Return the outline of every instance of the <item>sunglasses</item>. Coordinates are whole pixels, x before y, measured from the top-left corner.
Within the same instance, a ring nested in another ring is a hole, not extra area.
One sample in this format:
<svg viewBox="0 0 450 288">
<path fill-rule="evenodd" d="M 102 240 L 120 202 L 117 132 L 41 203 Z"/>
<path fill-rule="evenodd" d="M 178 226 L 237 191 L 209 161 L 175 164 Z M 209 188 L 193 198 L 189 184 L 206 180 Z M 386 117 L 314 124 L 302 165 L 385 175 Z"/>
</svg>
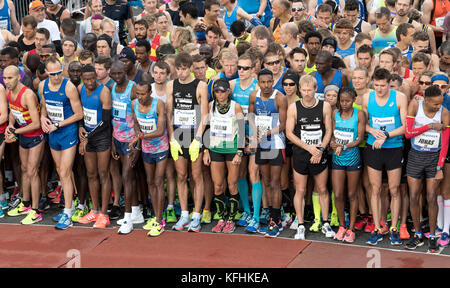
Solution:
<svg viewBox="0 0 450 288">
<path fill-rule="evenodd" d="M 294 12 L 298 12 L 296 11 L 300 12 L 306 10 L 305 8 L 301 7 L 295 7 L 297 8 L 292 8 L 291 11 Z"/>
<path fill-rule="evenodd" d="M 297 84 L 293 82 L 289 83 L 284 82 L 283 85 L 284 86 L 291 86 L 292 87 L 296 85 Z"/>
<path fill-rule="evenodd" d="M 280 60 L 276 60 L 276 61 L 269 62 L 265 62 L 265 64 L 270 66 L 275 65 L 281 64 L 280 63 L 281 61 Z"/>
<path fill-rule="evenodd" d="M 445 89 L 450 85 L 446 84 L 434 84 L 434 86 L 436 86 L 440 88 L 441 89 Z"/>
<path fill-rule="evenodd" d="M 61 71 L 51 72 L 46 71 L 49 76 L 57 76 L 62 74 L 63 70 L 59 70 Z"/>
<path fill-rule="evenodd" d="M 419 85 L 427 85 L 427 86 L 431 85 L 431 82 L 419 81 L 419 83 L 418 81 Z"/>
<path fill-rule="evenodd" d="M 40 54 L 38 55 L 42 58 L 47 58 L 51 56 L 53 54 Z"/>
<path fill-rule="evenodd" d="M 247 71 L 251 69 L 253 67 L 247 66 L 242 66 L 238 65 L 238 70 L 242 70 Z"/>
</svg>

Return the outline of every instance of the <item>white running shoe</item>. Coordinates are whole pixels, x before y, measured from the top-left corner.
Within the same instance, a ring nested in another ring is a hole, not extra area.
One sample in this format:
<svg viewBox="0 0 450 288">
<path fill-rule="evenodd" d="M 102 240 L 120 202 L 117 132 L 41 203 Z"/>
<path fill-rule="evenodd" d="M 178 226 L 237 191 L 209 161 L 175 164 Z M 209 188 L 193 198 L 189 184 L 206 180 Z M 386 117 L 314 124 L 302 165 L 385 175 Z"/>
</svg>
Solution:
<svg viewBox="0 0 450 288">
<path fill-rule="evenodd" d="M 128 221 L 123 221 L 123 222 L 118 230 L 118 234 L 130 234 L 133 229 L 133 223 L 132 223 Z"/>
<path fill-rule="evenodd" d="M 321 230 L 324 235 L 328 238 L 330 238 L 334 237 L 336 233 L 333 231 L 329 223 L 327 222 L 323 224 Z"/>
<path fill-rule="evenodd" d="M 141 224 L 145 222 L 144 218 L 142 213 L 138 213 L 140 214 L 134 215 L 132 213 L 131 218 L 132 224 Z M 124 221 L 124 218 L 120 219 L 117 222 L 118 225 L 122 225 Z"/>
<path fill-rule="evenodd" d="M 303 225 L 299 225 L 297 229 L 297 233 L 295 234 L 294 239 L 299 240 L 305 240 L 305 230 L 306 230 L 304 226 Z"/>
<path fill-rule="evenodd" d="M 298 218 L 296 215 L 295 219 L 290 226 L 290 229 L 293 230 L 297 230 L 298 228 Z"/>
</svg>

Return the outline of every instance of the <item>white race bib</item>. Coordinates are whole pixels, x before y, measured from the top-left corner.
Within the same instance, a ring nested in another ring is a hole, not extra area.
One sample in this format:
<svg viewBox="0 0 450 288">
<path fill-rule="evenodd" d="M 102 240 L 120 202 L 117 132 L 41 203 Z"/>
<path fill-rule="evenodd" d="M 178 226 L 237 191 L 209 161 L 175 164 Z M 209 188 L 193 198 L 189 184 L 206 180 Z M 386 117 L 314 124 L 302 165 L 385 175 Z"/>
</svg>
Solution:
<svg viewBox="0 0 450 288">
<path fill-rule="evenodd" d="M 389 132 L 395 130 L 395 117 L 381 117 L 383 118 L 372 117 L 373 128 L 376 129 Z"/>
<path fill-rule="evenodd" d="M 85 125 L 88 127 L 93 128 L 97 125 L 97 111 L 92 109 L 83 108 L 84 118 Z"/>
<path fill-rule="evenodd" d="M 233 119 L 231 118 L 222 117 L 218 116 L 220 117 L 212 117 L 210 125 L 210 127 L 212 135 L 219 137 L 226 137 L 224 138 L 231 136 L 233 131 Z"/>
<path fill-rule="evenodd" d="M 257 129 L 263 132 L 267 131 L 272 129 L 272 116 L 266 116 L 259 115 L 255 116 L 255 123 L 257 127 Z"/>
<path fill-rule="evenodd" d="M 194 110 L 184 110 L 174 109 L 174 125 L 177 126 L 182 126 L 191 128 L 195 128 L 196 124 L 196 111 Z"/>
<path fill-rule="evenodd" d="M 445 18 L 446 17 L 440 17 L 435 19 L 436 25 L 438 27 L 443 27 L 444 22 Z"/>
<path fill-rule="evenodd" d="M 429 130 L 415 137 L 414 138 L 414 145 L 418 146 L 424 149 L 436 149 L 439 147 L 440 141 L 440 135 L 439 131 Z"/>
<path fill-rule="evenodd" d="M 318 146 L 322 144 L 322 130 L 313 131 L 309 131 L 301 130 L 301 140 L 307 144 L 310 145 L 314 146 Z"/>
<path fill-rule="evenodd" d="M 139 125 L 141 131 L 145 134 L 147 134 L 157 130 L 157 126 L 156 119 L 151 119 L 137 118 Z"/>
<path fill-rule="evenodd" d="M 337 130 L 335 130 L 334 133 L 336 144 L 346 145 L 351 142 L 353 142 L 354 137 L 354 133 L 352 132 L 348 132 Z"/>
<path fill-rule="evenodd" d="M 17 110 L 11 109 L 12 114 L 16 121 L 20 126 L 26 126 L 27 124 L 24 118 L 22 113 L 21 112 Z"/>
<path fill-rule="evenodd" d="M 0 29 L 9 30 L 8 24 L 8 20 L 0 20 Z"/>
<path fill-rule="evenodd" d="M 117 120 L 121 121 L 125 121 L 126 119 L 127 103 L 125 103 L 117 101 L 113 101 L 113 107 L 112 111 L 113 113 L 113 117 Z"/>
<path fill-rule="evenodd" d="M 46 104 L 47 114 L 50 119 L 53 123 L 57 123 L 63 121 L 64 119 L 64 107 L 60 106 L 57 106 Z"/>
<path fill-rule="evenodd" d="M 325 101 L 324 93 L 315 93 L 315 98 L 319 100 Z"/>
</svg>

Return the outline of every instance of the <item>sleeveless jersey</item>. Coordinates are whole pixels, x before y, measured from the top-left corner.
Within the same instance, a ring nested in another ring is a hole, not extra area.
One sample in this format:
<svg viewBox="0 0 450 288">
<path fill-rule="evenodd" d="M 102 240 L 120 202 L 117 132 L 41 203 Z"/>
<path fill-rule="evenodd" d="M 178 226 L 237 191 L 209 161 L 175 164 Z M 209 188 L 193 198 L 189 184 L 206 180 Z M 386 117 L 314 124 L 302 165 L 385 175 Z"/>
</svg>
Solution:
<svg viewBox="0 0 450 288">
<path fill-rule="evenodd" d="M 237 148 L 238 122 L 237 122 L 235 110 L 236 102 L 231 100 L 230 106 L 226 114 L 221 114 L 213 103 L 211 106 L 210 111 L 210 144 L 209 149 L 214 152 L 223 154 L 230 153 L 237 153 Z"/>
<path fill-rule="evenodd" d="M 116 88 L 117 84 L 114 84 L 111 92 L 112 100 L 112 115 L 113 137 L 117 140 L 121 142 L 131 142 L 135 135 L 134 126 L 134 121 L 131 109 L 131 94 L 133 86 L 135 82 L 129 80 L 127 86 L 124 92 L 120 93 L 116 92 Z"/>
<path fill-rule="evenodd" d="M 142 133 L 147 134 L 157 130 L 158 121 L 157 108 L 157 104 L 159 100 L 157 98 L 153 98 L 149 112 L 143 113 L 139 111 L 139 101 L 140 100 L 136 99 L 134 105 L 134 112 L 138 121 L 140 129 Z M 158 153 L 166 151 L 169 149 L 169 145 L 167 132 L 166 128 L 163 136 L 155 138 L 149 139 L 142 139 L 142 151 L 145 153 Z"/>
<path fill-rule="evenodd" d="M 323 81 L 322 82 L 322 77 L 319 72 L 316 72 L 314 76 L 317 82 L 317 88 L 315 96 L 318 99 L 323 101 L 325 100 L 324 95 L 324 91 L 325 87 Z M 342 73 L 339 69 L 334 69 L 336 72 L 332 79 L 328 84 L 336 84 L 340 89 L 342 86 Z"/>
<path fill-rule="evenodd" d="M 278 91 L 274 90 L 272 94 L 268 100 L 263 100 L 260 95 L 261 91 L 259 90 L 256 95 L 254 106 L 255 108 L 255 122 L 257 129 L 264 132 L 273 128 L 279 126 L 279 113 L 276 107 L 275 102 L 276 95 Z M 277 133 L 266 138 L 262 139 L 258 146 L 259 148 L 268 149 L 285 149 L 285 136 L 283 132 Z"/>
<path fill-rule="evenodd" d="M 344 50 L 340 49 L 338 45 L 336 52 L 336 53 L 343 57 L 341 58 L 343 59 L 350 55 L 355 55 L 355 42 L 353 41 L 350 47 Z"/>
<path fill-rule="evenodd" d="M 443 28 L 444 21 L 447 14 L 450 8 L 450 1 L 448 0 L 433 0 L 433 8 L 431 17 L 431 21 L 430 23 L 431 25 Z M 441 37 L 443 34 L 439 32 L 435 32 L 436 36 Z"/>
<path fill-rule="evenodd" d="M 161 96 L 157 95 L 156 90 L 155 83 L 153 83 L 151 84 L 152 90 L 151 98 L 152 96 L 152 98 L 156 98 L 164 102 L 165 104 L 166 102 L 166 94 L 165 94 Z"/>
<path fill-rule="evenodd" d="M 394 90 L 390 90 L 389 99 L 383 107 L 379 106 L 376 101 L 375 91 L 370 92 L 369 97 L 368 108 L 368 112 L 370 127 L 380 130 L 390 132 L 402 126 L 400 112 L 397 106 L 396 97 L 397 92 Z M 402 136 L 397 136 L 386 139 L 381 148 L 398 148 L 403 146 Z M 376 140 L 373 135 L 369 133 L 368 135 L 367 144 L 372 145 Z"/>
<path fill-rule="evenodd" d="M 440 151 L 441 147 L 441 131 L 437 131 L 430 128 L 429 130 L 415 137 L 411 138 L 411 144 L 412 148 L 418 151 L 427 152 L 436 152 Z M 435 113 L 434 117 L 432 118 L 427 117 L 424 111 L 423 100 L 418 100 L 418 108 L 416 118 L 415 116 L 414 128 L 418 128 L 431 123 L 441 123 L 443 106 L 441 105 L 439 111 Z"/>
<path fill-rule="evenodd" d="M 104 85 L 100 84 L 88 97 L 85 85 L 83 85 L 81 89 L 80 96 L 81 103 L 83 107 L 84 121 L 84 127 L 88 132 L 94 129 L 102 120 L 102 105 L 100 99 L 100 95 Z"/>
<path fill-rule="evenodd" d="M 12 114 L 16 122 L 20 127 L 24 127 L 32 123 L 31 117 L 28 109 L 22 106 L 21 101 L 22 96 L 26 90 L 31 88 L 24 86 L 19 92 L 17 96 L 16 100 L 12 101 L 11 92 L 10 90 L 7 97 L 9 103 L 9 107 Z M 35 137 L 43 134 L 42 128 L 37 129 L 23 134 L 23 136 L 28 137 Z M 40 107 L 38 103 L 37 108 L 40 113 Z"/>
<path fill-rule="evenodd" d="M 334 119 L 335 123 L 335 129 L 333 132 L 335 138 L 335 142 L 338 144 L 346 145 L 351 142 L 355 141 L 358 135 L 358 109 L 353 109 L 353 115 L 348 119 L 342 119 L 339 110 L 335 115 Z M 336 156 L 333 152 L 333 162 L 340 166 L 352 166 L 356 165 L 360 163 L 360 155 L 358 147 L 353 147 L 342 151 L 341 156 Z"/>
<path fill-rule="evenodd" d="M 372 41 L 372 46 L 374 50 L 374 54 L 379 54 L 384 48 L 397 44 L 396 35 L 397 26 L 392 26 L 394 27 L 392 31 L 387 35 L 383 36 L 379 33 L 379 29 L 377 27 L 374 37 Z"/>
<path fill-rule="evenodd" d="M 247 126 L 247 118 L 249 103 L 249 96 L 256 88 L 257 84 L 257 80 L 253 79 L 252 83 L 246 89 L 242 89 L 240 83 L 240 79 L 239 77 L 236 81 L 232 95 L 232 99 L 241 105 L 243 111 L 244 117 Z"/>
<path fill-rule="evenodd" d="M 232 12 L 230 16 L 228 16 L 228 11 L 226 8 L 224 15 L 224 21 L 228 31 L 231 35 L 230 25 L 235 21 L 238 20 L 237 17 L 237 11 L 239 7 L 237 4 L 236 6 Z"/>
<path fill-rule="evenodd" d="M 4 29 L 7 30 L 12 31 L 10 16 L 10 9 L 7 0 L 2 1 L 4 2 L 3 8 L 0 11 L 0 29 Z"/>
<path fill-rule="evenodd" d="M 187 133 L 191 135 L 191 139 L 194 139 L 194 132 L 197 128 L 201 120 L 201 109 L 196 97 L 197 93 L 197 88 L 200 81 L 201 80 L 195 79 L 191 82 L 187 84 L 181 84 L 178 79 L 175 79 L 173 83 L 173 124 L 174 130 L 178 129 L 182 129 L 183 134 Z"/>
</svg>

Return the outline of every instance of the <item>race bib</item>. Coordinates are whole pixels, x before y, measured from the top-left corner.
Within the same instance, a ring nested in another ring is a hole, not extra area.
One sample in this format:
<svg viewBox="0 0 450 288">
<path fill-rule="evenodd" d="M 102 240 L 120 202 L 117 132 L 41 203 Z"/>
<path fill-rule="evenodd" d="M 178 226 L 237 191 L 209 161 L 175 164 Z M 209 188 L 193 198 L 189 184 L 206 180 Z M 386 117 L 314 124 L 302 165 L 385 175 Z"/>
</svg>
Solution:
<svg viewBox="0 0 450 288">
<path fill-rule="evenodd" d="M 354 133 L 352 132 L 348 132 L 337 130 L 335 130 L 334 133 L 335 140 L 336 144 L 346 145 L 351 142 L 353 142 L 354 137 Z"/>
<path fill-rule="evenodd" d="M 440 141 L 440 133 L 436 131 L 430 130 L 429 130 L 418 136 L 414 137 L 414 145 L 419 147 L 425 150 L 430 149 L 436 149 L 439 147 Z"/>
<path fill-rule="evenodd" d="M 267 131 L 272 129 L 272 116 L 266 116 L 259 115 L 255 116 L 255 123 L 257 127 L 257 129 L 264 133 Z"/>
<path fill-rule="evenodd" d="M 440 17 L 435 19 L 436 25 L 438 27 L 443 27 L 444 22 L 445 18 L 446 17 Z"/>
<path fill-rule="evenodd" d="M 174 125 L 176 126 L 180 126 L 186 128 L 195 128 L 196 124 L 196 111 L 194 110 L 183 110 L 175 109 L 174 112 Z"/>
<path fill-rule="evenodd" d="M 97 124 L 97 111 L 92 109 L 83 108 L 84 118 L 84 120 L 86 127 L 94 128 Z"/>
<path fill-rule="evenodd" d="M 315 98 L 319 100 L 325 101 L 324 93 L 315 93 Z"/>
<path fill-rule="evenodd" d="M 241 105 L 243 112 L 244 116 L 244 120 L 247 121 L 247 118 L 249 106 L 247 105 Z"/>
<path fill-rule="evenodd" d="M 391 132 L 391 131 L 395 130 L 395 118 L 393 117 L 384 117 L 380 118 L 372 117 L 372 120 L 373 128 L 376 129 L 383 131 Z"/>
<path fill-rule="evenodd" d="M 232 134 L 233 126 L 233 120 L 232 118 L 220 117 L 213 117 L 211 120 L 210 127 L 211 135 L 213 136 L 225 138 L 229 138 Z"/>
<path fill-rule="evenodd" d="M 50 119 L 53 123 L 57 123 L 63 121 L 64 119 L 64 107 L 60 106 L 57 106 L 46 104 L 47 114 Z"/>
<path fill-rule="evenodd" d="M 12 114 L 16 121 L 20 126 L 26 126 L 27 124 L 24 118 L 22 113 L 21 112 L 17 110 L 11 109 Z"/>
<path fill-rule="evenodd" d="M 113 110 L 112 108 L 113 117 L 114 117 L 116 121 L 125 121 L 126 119 L 127 103 L 125 103 L 117 101 L 113 101 Z"/>
<path fill-rule="evenodd" d="M 0 29 L 9 30 L 8 21 L 9 20 L 0 20 Z"/>
<path fill-rule="evenodd" d="M 307 144 L 310 145 L 314 146 L 318 146 L 322 144 L 322 130 L 314 131 L 309 131 L 301 130 L 301 140 Z"/>
<path fill-rule="evenodd" d="M 152 118 L 153 119 L 137 118 L 139 125 L 141 131 L 145 134 L 147 134 L 157 130 L 157 126 L 156 119 Z"/>
</svg>

